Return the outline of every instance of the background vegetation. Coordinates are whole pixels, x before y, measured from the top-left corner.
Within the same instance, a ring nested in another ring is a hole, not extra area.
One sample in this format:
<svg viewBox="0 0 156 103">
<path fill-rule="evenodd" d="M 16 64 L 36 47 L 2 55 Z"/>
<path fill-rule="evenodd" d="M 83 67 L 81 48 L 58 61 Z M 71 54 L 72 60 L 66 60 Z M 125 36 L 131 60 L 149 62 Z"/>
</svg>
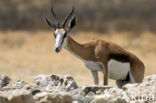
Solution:
<svg viewBox="0 0 156 103">
<path fill-rule="evenodd" d="M 21 29 L 38 30 L 42 30 L 49 29 L 43 20 L 43 15 L 45 15 L 49 17 L 49 18 L 53 16 L 51 16 L 50 7 L 53 6 L 60 20 L 60 21 L 65 18 L 65 17 L 71 9 L 73 5 L 77 8 L 75 13 L 78 17 L 78 24 L 77 26 L 78 30 L 89 30 L 101 32 L 105 32 L 112 31 L 112 30 L 120 32 L 124 31 L 133 32 L 142 32 L 147 31 L 156 32 L 156 0 L 88 0 L 35 0 L 0 0 L 0 29 L 2 30 L 6 30 L 10 29 L 14 30 Z M 53 22 L 56 22 L 53 20 L 52 18 Z"/>
</svg>

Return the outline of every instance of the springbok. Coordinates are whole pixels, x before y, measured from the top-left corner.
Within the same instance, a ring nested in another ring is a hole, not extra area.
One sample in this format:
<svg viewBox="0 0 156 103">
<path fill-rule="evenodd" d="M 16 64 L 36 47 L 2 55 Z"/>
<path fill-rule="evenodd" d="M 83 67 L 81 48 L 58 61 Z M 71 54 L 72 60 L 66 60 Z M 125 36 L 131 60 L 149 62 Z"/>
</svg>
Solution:
<svg viewBox="0 0 156 103">
<path fill-rule="evenodd" d="M 103 83 L 104 85 L 108 85 L 108 78 L 110 78 L 116 80 L 116 82 L 117 86 L 121 88 L 124 84 L 129 83 L 141 83 L 144 77 L 144 72 L 145 68 L 143 62 L 139 60 L 136 56 L 117 45 L 103 40 L 93 40 L 90 42 L 83 44 L 81 44 L 75 41 L 69 34 L 70 30 L 76 25 L 76 15 L 75 17 L 74 15 L 69 23 L 67 30 L 65 27 L 66 23 L 68 20 L 72 15 L 74 11 L 74 6 L 72 10 L 69 14 L 65 19 L 62 26 L 60 26 L 58 19 L 52 7 L 51 10 L 52 14 L 54 17 L 56 21 L 57 25 L 55 25 L 49 21 L 45 16 L 44 18 L 45 20 L 52 29 L 54 29 L 54 36 L 56 39 L 56 43 L 54 49 L 57 53 L 61 51 L 62 47 L 66 49 L 71 53 L 82 60 L 87 68 L 90 69 L 94 79 L 94 83 L 97 85 L 99 84 L 98 71 L 102 72 L 104 76 Z"/>
</svg>

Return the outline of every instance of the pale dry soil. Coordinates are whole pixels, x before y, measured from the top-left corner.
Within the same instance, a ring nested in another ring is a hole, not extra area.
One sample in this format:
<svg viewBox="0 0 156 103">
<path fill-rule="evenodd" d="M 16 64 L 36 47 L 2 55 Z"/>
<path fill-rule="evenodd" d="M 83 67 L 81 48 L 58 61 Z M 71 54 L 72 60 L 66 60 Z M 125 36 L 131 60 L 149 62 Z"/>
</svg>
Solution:
<svg viewBox="0 0 156 103">
<path fill-rule="evenodd" d="M 74 56 L 64 49 L 59 53 L 55 53 L 53 49 L 54 47 L 55 40 L 52 31 L 40 31 L 36 32 L 16 31 L 9 31 L 5 32 L 0 32 L 0 72 L 1 74 L 5 74 L 12 78 L 14 82 L 15 81 L 21 79 L 26 81 L 30 83 L 32 83 L 35 76 L 41 74 L 55 74 L 64 75 L 68 74 L 74 77 L 79 86 L 93 84 L 93 81 L 92 76 L 89 70 L 85 67 L 83 62 Z M 89 32 L 79 32 L 77 33 L 71 33 L 71 36 L 77 41 L 81 43 L 84 43 L 98 38 L 106 40 L 117 44 L 121 46 L 139 57 L 144 63 L 146 67 L 146 69 L 145 76 L 149 75 L 156 74 L 156 35 L 148 32 L 144 33 L 140 35 L 127 33 L 117 33 L 113 32 L 108 34 L 104 34 Z M 103 79 L 103 77 L 101 73 L 99 73 L 100 81 L 100 85 L 102 85 Z M 109 85 L 115 86 L 115 82 L 111 80 L 110 79 Z"/>
</svg>

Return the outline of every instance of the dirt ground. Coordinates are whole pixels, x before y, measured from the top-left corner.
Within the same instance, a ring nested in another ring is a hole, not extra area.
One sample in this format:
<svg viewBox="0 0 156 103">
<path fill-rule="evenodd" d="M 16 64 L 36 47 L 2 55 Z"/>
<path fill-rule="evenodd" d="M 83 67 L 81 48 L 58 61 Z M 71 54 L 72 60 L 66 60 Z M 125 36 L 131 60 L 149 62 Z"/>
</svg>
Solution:
<svg viewBox="0 0 156 103">
<path fill-rule="evenodd" d="M 40 31 L 36 32 L 16 31 L 9 31 L 5 32 L 0 32 L 0 72 L 1 74 L 5 74 L 9 76 L 15 81 L 21 79 L 33 84 L 33 80 L 34 76 L 41 74 L 54 74 L 65 75 L 67 74 L 72 75 L 78 84 L 79 85 L 86 85 L 93 84 L 93 81 L 92 76 L 89 70 L 85 67 L 83 62 L 71 54 L 67 51 L 63 49 L 60 53 L 55 53 L 53 49 L 55 41 L 52 31 Z M 85 43 L 93 39 L 103 38 L 102 39 L 116 43 L 134 54 L 140 58 L 144 63 L 146 67 L 145 77 L 146 76 L 156 74 L 156 35 L 148 32 L 139 35 L 127 33 L 117 33 L 113 32 L 108 34 L 104 34 L 89 32 L 80 32 L 76 33 L 71 33 L 73 38 L 77 41 L 81 43 Z M 99 73 L 100 81 L 100 85 L 102 85 L 103 79 L 103 77 L 101 73 Z M 115 86 L 115 82 L 111 80 L 110 79 L 109 85 Z"/>
</svg>

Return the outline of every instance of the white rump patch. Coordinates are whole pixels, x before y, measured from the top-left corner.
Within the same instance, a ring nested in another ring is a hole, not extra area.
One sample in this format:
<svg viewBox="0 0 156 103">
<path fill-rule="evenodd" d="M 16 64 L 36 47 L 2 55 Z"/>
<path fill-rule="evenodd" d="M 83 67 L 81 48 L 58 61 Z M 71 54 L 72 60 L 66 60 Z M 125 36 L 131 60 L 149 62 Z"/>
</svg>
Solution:
<svg viewBox="0 0 156 103">
<path fill-rule="evenodd" d="M 108 62 L 109 76 L 110 78 L 116 80 L 125 80 L 129 71 L 130 71 L 130 63 L 129 62 L 123 63 L 113 59 L 112 59 Z"/>
</svg>

